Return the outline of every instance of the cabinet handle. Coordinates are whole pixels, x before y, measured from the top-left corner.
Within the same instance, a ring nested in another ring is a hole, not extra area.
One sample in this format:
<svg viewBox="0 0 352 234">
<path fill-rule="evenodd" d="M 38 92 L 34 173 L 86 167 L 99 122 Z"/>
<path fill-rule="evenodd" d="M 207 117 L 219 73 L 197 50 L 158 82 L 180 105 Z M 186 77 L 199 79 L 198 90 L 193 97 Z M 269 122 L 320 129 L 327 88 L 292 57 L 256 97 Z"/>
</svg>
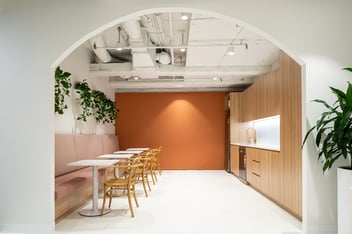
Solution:
<svg viewBox="0 0 352 234">
<path fill-rule="evenodd" d="M 252 174 L 258 177 L 260 177 L 260 175 L 259 175 L 254 172 L 252 172 Z"/>
<path fill-rule="evenodd" d="M 260 163 L 260 161 L 255 160 L 251 160 L 256 163 Z"/>
</svg>

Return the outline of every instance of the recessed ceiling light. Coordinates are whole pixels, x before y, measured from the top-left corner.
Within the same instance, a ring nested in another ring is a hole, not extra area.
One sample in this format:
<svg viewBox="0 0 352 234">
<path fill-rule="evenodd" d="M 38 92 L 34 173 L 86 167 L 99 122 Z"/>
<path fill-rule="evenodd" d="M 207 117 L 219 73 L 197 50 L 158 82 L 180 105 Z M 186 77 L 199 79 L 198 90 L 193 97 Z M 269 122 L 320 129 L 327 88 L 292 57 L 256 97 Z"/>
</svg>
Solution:
<svg viewBox="0 0 352 234">
<path fill-rule="evenodd" d="M 227 55 L 233 56 L 234 54 L 234 48 L 233 47 L 229 47 L 227 53 Z"/>
<path fill-rule="evenodd" d="M 181 15 L 181 19 L 184 20 L 188 20 L 188 15 L 187 15 L 183 13 Z"/>
<path fill-rule="evenodd" d="M 186 48 L 181 48 L 180 50 L 181 52 L 185 52 L 186 50 Z"/>
</svg>

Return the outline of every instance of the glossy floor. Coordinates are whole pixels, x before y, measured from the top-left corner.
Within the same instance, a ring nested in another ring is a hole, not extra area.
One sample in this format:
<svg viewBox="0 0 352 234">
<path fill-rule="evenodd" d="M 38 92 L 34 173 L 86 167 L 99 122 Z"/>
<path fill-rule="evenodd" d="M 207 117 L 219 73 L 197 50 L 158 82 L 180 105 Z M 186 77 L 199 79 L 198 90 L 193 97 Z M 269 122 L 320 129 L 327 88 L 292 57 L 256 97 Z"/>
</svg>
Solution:
<svg viewBox="0 0 352 234">
<path fill-rule="evenodd" d="M 152 185 L 152 190 L 147 199 L 142 192 L 142 186 L 138 186 L 138 199 L 140 207 L 135 209 L 135 218 L 130 217 L 126 198 L 115 198 L 112 202 L 112 211 L 107 215 L 100 217 L 84 217 L 79 215 L 78 210 L 60 222 L 56 226 L 56 234 L 71 233 L 85 233 L 108 234 L 112 233 L 131 234 L 196 234 L 200 233 L 233 234 L 301 234 L 301 222 L 263 196 L 241 182 L 232 175 L 224 171 L 209 171 L 205 170 L 195 171 L 169 171 L 163 171 L 156 185 Z M 102 204 L 102 198 L 98 202 Z M 86 205 L 90 207 L 91 203 Z"/>
</svg>

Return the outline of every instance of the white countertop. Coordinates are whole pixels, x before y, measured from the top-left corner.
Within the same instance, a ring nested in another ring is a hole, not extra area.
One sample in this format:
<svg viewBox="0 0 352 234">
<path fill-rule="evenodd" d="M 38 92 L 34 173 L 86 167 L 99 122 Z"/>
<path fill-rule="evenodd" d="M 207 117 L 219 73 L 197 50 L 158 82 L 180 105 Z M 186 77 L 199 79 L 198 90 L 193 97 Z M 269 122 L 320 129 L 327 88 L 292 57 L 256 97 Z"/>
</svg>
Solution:
<svg viewBox="0 0 352 234">
<path fill-rule="evenodd" d="M 280 151 L 280 145 L 261 144 L 257 144 L 241 143 L 232 143 L 230 144 L 241 146 L 255 148 L 269 150 L 276 151 Z"/>
</svg>

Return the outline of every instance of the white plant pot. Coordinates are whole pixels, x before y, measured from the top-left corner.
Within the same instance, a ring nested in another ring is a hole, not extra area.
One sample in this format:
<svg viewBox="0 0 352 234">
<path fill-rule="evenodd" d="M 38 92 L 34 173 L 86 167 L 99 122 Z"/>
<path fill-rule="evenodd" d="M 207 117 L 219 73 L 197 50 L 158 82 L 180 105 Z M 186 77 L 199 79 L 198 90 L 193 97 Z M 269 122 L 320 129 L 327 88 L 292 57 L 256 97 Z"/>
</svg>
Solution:
<svg viewBox="0 0 352 234">
<path fill-rule="evenodd" d="M 338 194 L 338 234 L 352 234 L 352 209 L 351 211 L 352 203 L 352 172 L 351 168 L 343 168 L 339 167 L 337 172 Z"/>
</svg>

